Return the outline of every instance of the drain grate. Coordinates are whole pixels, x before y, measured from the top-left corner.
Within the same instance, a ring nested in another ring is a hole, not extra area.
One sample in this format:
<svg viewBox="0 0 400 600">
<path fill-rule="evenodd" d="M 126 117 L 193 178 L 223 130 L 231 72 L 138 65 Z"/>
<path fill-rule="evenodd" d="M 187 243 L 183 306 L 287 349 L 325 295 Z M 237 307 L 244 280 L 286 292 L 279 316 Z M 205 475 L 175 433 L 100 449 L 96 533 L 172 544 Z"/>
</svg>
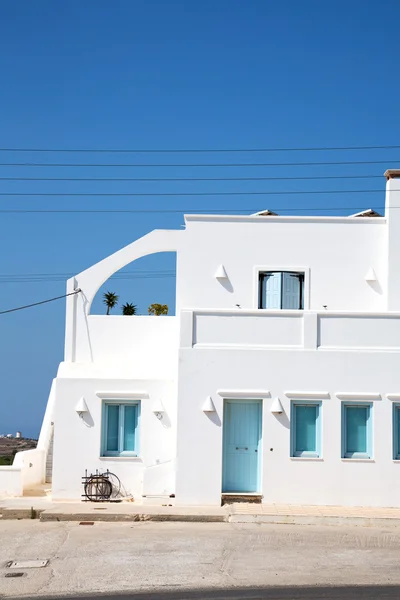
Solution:
<svg viewBox="0 0 400 600">
<path fill-rule="evenodd" d="M 13 572 L 9 573 L 6 573 L 5 576 L 6 578 L 10 578 L 23 577 L 25 574 L 22 572 Z"/>
<path fill-rule="evenodd" d="M 35 560 L 12 561 L 11 561 L 7 563 L 6 568 L 15 569 L 43 568 L 47 566 L 49 562 L 49 560 L 48 559 L 44 560 L 40 560 Z"/>
</svg>

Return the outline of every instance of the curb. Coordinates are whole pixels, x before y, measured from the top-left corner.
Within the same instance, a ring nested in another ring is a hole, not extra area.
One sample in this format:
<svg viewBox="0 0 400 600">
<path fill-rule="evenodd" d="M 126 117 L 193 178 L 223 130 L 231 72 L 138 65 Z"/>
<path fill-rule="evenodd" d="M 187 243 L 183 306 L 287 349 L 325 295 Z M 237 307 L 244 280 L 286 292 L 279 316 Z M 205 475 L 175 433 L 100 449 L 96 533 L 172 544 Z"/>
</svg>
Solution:
<svg viewBox="0 0 400 600">
<path fill-rule="evenodd" d="M 166 514 L 162 513 L 148 514 L 126 513 L 76 513 L 72 514 L 51 512 L 45 510 L 40 513 L 40 522 L 47 522 L 65 521 L 76 522 L 152 522 L 208 522 L 228 522 L 229 515 L 185 514 Z"/>
<path fill-rule="evenodd" d="M 23 508 L 19 509 L 7 508 L 0 509 L 0 520 L 13 520 L 32 519 L 36 519 L 40 518 L 41 514 L 45 509 L 36 509 L 32 508 Z"/>
<path fill-rule="evenodd" d="M 400 518 L 394 517 L 358 517 L 336 516 L 329 516 L 317 515 L 313 516 L 299 515 L 250 515 L 230 514 L 227 522 L 241 524 L 282 524 L 326 526 L 350 526 L 373 527 L 400 527 Z"/>
</svg>

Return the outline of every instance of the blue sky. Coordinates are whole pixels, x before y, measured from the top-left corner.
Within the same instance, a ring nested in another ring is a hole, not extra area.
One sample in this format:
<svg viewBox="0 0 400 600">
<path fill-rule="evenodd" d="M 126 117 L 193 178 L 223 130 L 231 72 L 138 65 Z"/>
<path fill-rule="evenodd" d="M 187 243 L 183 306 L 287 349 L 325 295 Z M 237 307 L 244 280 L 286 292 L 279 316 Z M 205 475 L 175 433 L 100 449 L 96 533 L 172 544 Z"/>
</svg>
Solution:
<svg viewBox="0 0 400 600">
<path fill-rule="evenodd" d="M 70 0 L 66 2 L 20 0 L 0 3 L 0 148 L 143 149 L 172 149 L 334 147 L 399 144 L 399 85 L 395 72 L 399 54 L 400 4 L 395 0 L 386 2 L 298 0 L 206 0 L 198 1 Z M 154 228 L 179 228 L 183 222 L 182 211 L 216 209 L 227 210 L 288 209 L 297 214 L 348 214 L 366 206 L 383 206 L 384 179 L 288 180 L 284 178 L 347 175 L 379 176 L 400 157 L 400 150 L 356 151 L 314 152 L 178 154 L 123 154 L 0 152 L 0 163 L 144 164 L 186 164 L 366 161 L 383 161 L 383 164 L 264 167 L 48 167 L 0 166 L 0 177 L 17 177 L 18 181 L 0 180 L 0 193 L 37 193 L 37 196 L 0 196 L 0 210 L 167 209 L 179 212 L 146 214 L 0 213 L 1 267 L 0 311 L 64 293 L 63 274 L 78 272 Z M 60 301 L 40 307 L 1 316 L 1 395 L 0 431 L 37 436 L 50 385 L 63 354 L 64 302 Z M 174 303 L 173 259 L 166 255 L 145 258 L 128 268 L 137 276 L 110 282 L 107 287 L 120 294 L 122 300 L 134 302 L 143 314 L 151 302 Z M 27 181 L 22 178 L 278 177 L 274 180 L 161 182 Z M 59 193 L 203 193 L 207 196 L 93 196 L 88 197 L 40 195 Z M 273 194 L 284 191 L 315 191 L 336 190 L 337 194 Z M 35 282 L 15 281 L 16 276 L 44 274 Z M 242 196 L 214 196 L 216 192 L 245 192 Z M 382 193 L 350 193 L 346 191 L 377 190 Z M 257 191 L 270 192 L 264 196 L 247 194 Z M 162 277 L 148 275 L 149 271 L 161 272 Z M 95 310 L 104 310 L 99 299 Z"/>
</svg>

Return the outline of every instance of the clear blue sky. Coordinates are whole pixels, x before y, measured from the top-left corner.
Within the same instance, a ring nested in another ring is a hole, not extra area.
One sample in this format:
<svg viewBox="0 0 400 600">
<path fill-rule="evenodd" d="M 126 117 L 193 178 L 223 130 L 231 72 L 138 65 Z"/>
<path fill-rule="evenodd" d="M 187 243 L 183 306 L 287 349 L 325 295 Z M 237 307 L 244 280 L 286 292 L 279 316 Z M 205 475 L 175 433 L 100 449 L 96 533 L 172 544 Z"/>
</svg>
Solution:
<svg viewBox="0 0 400 600">
<path fill-rule="evenodd" d="M 245 148 L 387 145 L 400 144 L 399 104 L 400 88 L 396 71 L 399 55 L 400 3 L 396 0 L 382 2 L 299 0 L 274 1 L 266 0 L 146 0 L 94 0 L 59 2 L 52 0 L 23 0 L 0 3 L 0 147 L 5 148 L 103 148 L 126 149 Z M 207 197 L 112 197 L 0 196 L 0 209 L 195 209 L 254 210 L 266 207 L 319 214 L 317 209 L 326 208 L 325 214 L 349 214 L 359 208 L 383 205 L 384 179 L 285 181 L 284 176 L 379 175 L 400 156 L 400 150 L 234 154 L 43 154 L 1 151 L 0 162 L 144 163 L 299 162 L 313 161 L 384 160 L 388 164 L 293 167 L 200 168 L 42 167 L 0 167 L 0 177 L 283 177 L 279 181 L 143 182 L 0 181 L 1 193 L 210 192 Z M 156 214 L 58 214 L 0 213 L 1 266 L 0 270 L 1 310 L 63 294 L 62 273 L 76 273 L 156 227 L 179 228 L 183 222 L 182 213 Z M 2 385 L 0 431 L 37 436 L 51 381 L 63 354 L 64 300 L 40 307 L 0 317 L 1 337 L 0 361 Z M 120 294 L 122 300 L 135 302 L 142 314 L 151 302 L 174 302 L 173 277 L 114 280 L 107 287 Z M 213 192 L 298 191 L 338 190 L 337 194 L 242 196 L 213 196 Z M 128 269 L 172 271 L 171 256 L 146 258 Z M 10 282 L 17 274 L 62 274 L 59 281 Z M 340 190 L 382 190 L 382 194 L 349 194 Z M 104 310 L 98 300 L 96 310 Z"/>
</svg>

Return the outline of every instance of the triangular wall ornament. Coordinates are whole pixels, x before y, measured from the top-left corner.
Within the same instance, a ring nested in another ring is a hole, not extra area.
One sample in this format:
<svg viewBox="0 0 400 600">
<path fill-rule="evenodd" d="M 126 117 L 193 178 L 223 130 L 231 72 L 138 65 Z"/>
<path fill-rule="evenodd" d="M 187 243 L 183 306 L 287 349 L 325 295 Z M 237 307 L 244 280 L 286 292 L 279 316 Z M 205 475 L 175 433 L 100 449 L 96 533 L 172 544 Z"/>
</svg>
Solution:
<svg viewBox="0 0 400 600">
<path fill-rule="evenodd" d="M 208 396 L 203 404 L 202 409 L 203 412 L 216 412 L 215 406 L 212 400 L 211 396 Z"/>
<path fill-rule="evenodd" d="M 283 407 L 278 397 L 276 398 L 275 398 L 271 406 L 270 411 L 271 413 L 278 414 L 282 414 L 284 411 Z"/>
<path fill-rule="evenodd" d="M 370 268 L 365 276 L 365 280 L 368 282 L 373 282 L 377 281 L 376 273 L 375 272 L 373 268 Z"/>
<path fill-rule="evenodd" d="M 226 271 L 223 265 L 219 265 L 216 271 L 215 276 L 216 279 L 228 279 L 228 276 Z"/>
<path fill-rule="evenodd" d="M 153 404 L 152 408 L 152 412 L 161 414 L 165 412 L 164 406 L 163 405 L 160 399 L 157 399 Z"/>
<path fill-rule="evenodd" d="M 75 411 L 80 415 L 81 415 L 90 411 L 89 410 L 84 397 L 81 397 L 78 402 L 75 408 Z"/>
</svg>

